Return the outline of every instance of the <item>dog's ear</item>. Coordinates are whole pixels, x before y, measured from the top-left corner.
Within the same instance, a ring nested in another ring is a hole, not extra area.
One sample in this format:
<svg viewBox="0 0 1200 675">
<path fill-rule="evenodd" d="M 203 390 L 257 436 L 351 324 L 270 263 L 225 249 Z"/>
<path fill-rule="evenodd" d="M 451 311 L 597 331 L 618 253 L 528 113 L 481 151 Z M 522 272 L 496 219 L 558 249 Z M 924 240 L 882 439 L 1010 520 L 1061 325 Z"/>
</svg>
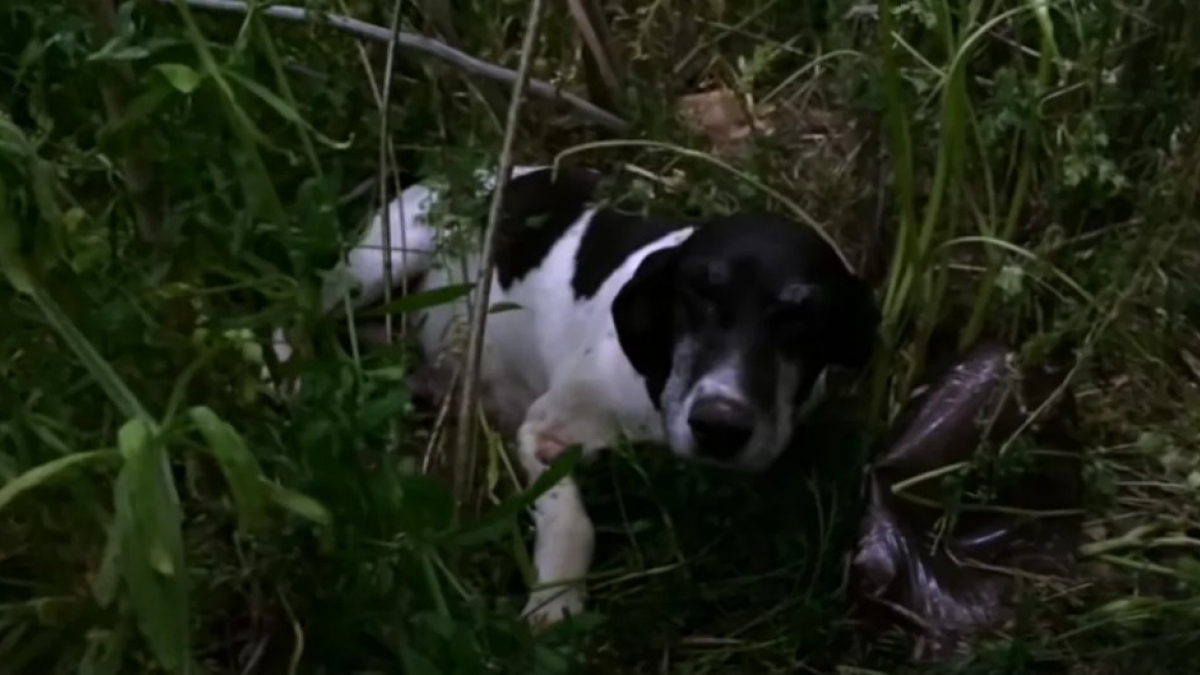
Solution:
<svg viewBox="0 0 1200 675">
<path fill-rule="evenodd" d="M 832 295 L 829 309 L 833 318 L 831 339 L 827 344 L 827 354 L 831 363 L 848 368 L 859 368 L 869 362 L 881 316 L 870 287 L 861 278 L 849 273 L 836 287 Z"/>
<path fill-rule="evenodd" d="M 651 392 L 660 391 L 670 373 L 674 336 L 673 325 L 675 318 L 675 309 L 671 303 L 673 274 L 678 248 L 668 247 L 654 252 L 645 257 L 631 278 L 616 295 L 612 305 L 612 314 L 620 346 L 635 369 L 644 377 Z"/>
</svg>

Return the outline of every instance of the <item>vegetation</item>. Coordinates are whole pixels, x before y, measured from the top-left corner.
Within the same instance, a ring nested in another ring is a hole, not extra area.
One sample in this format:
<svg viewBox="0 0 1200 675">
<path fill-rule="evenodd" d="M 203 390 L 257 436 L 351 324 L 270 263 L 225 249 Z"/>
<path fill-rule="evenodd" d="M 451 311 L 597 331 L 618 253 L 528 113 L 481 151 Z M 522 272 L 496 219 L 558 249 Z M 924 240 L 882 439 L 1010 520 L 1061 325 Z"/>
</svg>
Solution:
<svg viewBox="0 0 1200 675">
<path fill-rule="evenodd" d="M 453 188 L 498 158 L 510 88 L 416 53 L 354 38 L 327 25 L 191 8 L 180 2 L 6 0 L 0 21 L 0 410 L 0 673 L 566 673 L 962 672 L 1196 673 L 1200 655 L 1199 499 L 1200 242 L 1195 201 L 1200 179 L 1200 10 L 1181 0 L 818 0 L 676 0 L 546 3 L 532 75 L 582 93 L 630 122 L 625 132 L 593 126 L 567 106 L 532 96 L 521 109 L 516 159 L 544 163 L 563 153 L 606 167 L 635 166 L 624 189 L 656 190 L 666 208 L 724 210 L 739 205 L 782 209 L 825 226 L 878 287 L 886 320 L 871 373 L 838 381 L 838 402 L 822 410 L 808 459 L 759 479 L 729 477 L 646 453 L 618 452 L 584 473 L 600 535 L 591 614 L 536 637 L 518 619 L 528 573 L 522 491 L 496 437 L 476 445 L 474 484 L 461 510 L 452 494 L 452 435 L 411 402 L 404 346 L 368 354 L 344 347 L 342 322 L 314 316 L 318 282 L 398 175 L 434 176 Z M 862 465 L 935 354 L 990 336 L 1006 338 L 1034 362 L 1064 345 L 1073 356 L 1091 495 L 1081 576 L 1037 597 L 1023 621 L 952 664 L 909 666 L 898 634 L 866 637 L 843 584 L 845 556 L 856 538 Z M 529 6 L 516 0 L 390 2 L 311 0 L 305 6 L 388 26 L 430 35 L 515 70 Z M 679 97 L 725 89 L 754 121 L 754 133 L 734 139 L 716 122 L 699 133 L 681 121 Z M 272 326 L 294 322 L 301 356 L 280 368 L 267 347 Z M 260 376 L 262 365 L 305 384 L 294 401 L 282 403 Z M 463 197 L 464 223 L 487 212 Z"/>
</svg>

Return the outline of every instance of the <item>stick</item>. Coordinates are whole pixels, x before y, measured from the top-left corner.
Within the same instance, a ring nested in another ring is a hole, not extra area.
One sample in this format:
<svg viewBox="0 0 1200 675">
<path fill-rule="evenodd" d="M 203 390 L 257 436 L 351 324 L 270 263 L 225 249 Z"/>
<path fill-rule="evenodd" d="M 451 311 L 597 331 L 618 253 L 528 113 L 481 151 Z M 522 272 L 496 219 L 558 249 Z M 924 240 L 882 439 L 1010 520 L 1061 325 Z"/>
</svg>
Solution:
<svg viewBox="0 0 1200 675">
<path fill-rule="evenodd" d="M 531 0 L 516 79 L 513 84 L 496 178 L 481 253 L 481 263 L 477 281 L 478 286 L 470 320 L 466 359 L 456 436 L 454 466 L 455 495 L 460 509 L 469 496 L 473 472 L 474 446 L 474 420 L 483 337 L 488 309 L 493 271 L 496 234 L 501 216 L 506 187 L 512 171 L 514 145 L 519 116 L 535 48 L 542 10 L 542 0 Z"/>
<path fill-rule="evenodd" d="M 422 35 L 402 31 L 397 33 L 395 43 L 399 47 L 427 54 L 478 76 L 515 85 L 519 78 L 517 72 L 482 60 L 439 41 Z M 324 21 L 333 27 L 361 38 L 387 43 L 391 41 L 391 32 L 386 28 L 349 17 L 308 10 L 299 6 L 275 5 L 258 9 L 262 15 L 293 22 Z M 546 81 L 531 78 L 528 83 L 529 92 L 543 98 L 565 102 L 576 109 L 581 115 L 602 126 L 619 131 L 629 129 L 628 122 L 578 96 L 565 91 Z M 248 14 L 250 8 L 246 3 L 239 0 L 184 0 L 191 6 L 208 10 Z M 159 0 L 169 3 L 175 0 Z"/>
<path fill-rule="evenodd" d="M 379 177 L 379 194 L 383 223 L 382 231 L 385 254 L 383 258 L 384 284 L 384 304 L 390 304 L 392 299 L 393 280 L 392 247 L 391 235 L 392 229 L 390 204 L 388 198 L 387 164 L 389 157 L 389 117 L 387 110 L 390 100 L 397 41 L 389 38 L 387 50 L 382 94 L 379 104 L 380 108 Z M 394 37 L 399 31 L 400 19 L 403 0 L 395 0 L 390 33 Z M 393 341 L 393 313 L 388 312 L 384 317 L 386 344 L 390 346 Z M 402 259 L 407 257 L 407 241 L 401 241 Z M 406 217 L 403 210 L 403 200 L 397 200 L 401 206 L 399 215 L 402 223 Z M 401 227 L 401 239 L 406 229 Z"/>
</svg>

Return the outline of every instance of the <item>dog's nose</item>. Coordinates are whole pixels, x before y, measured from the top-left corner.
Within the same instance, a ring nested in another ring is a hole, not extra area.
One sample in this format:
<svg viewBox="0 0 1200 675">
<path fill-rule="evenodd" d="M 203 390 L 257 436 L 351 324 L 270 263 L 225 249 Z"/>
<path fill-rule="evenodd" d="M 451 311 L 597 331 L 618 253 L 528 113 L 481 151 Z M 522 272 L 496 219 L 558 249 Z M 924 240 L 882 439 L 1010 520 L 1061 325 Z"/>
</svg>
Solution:
<svg viewBox="0 0 1200 675">
<path fill-rule="evenodd" d="M 695 402 L 689 414 L 688 422 L 700 454 L 717 459 L 727 459 L 739 453 L 750 439 L 753 432 L 754 416 L 749 406 L 741 402 L 721 397 L 702 398 Z"/>
</svg>

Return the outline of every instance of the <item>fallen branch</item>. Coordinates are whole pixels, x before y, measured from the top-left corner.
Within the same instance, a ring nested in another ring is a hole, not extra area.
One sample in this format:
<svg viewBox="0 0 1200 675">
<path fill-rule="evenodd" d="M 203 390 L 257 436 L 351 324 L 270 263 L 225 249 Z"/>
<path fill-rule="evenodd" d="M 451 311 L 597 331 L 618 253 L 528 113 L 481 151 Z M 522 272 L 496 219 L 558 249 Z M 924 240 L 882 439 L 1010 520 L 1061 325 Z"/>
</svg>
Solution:
<svg viewBox="0 0 1200 675">
<path fill-rule="evenodd" d="M 518 72 L 479 59 L 437 40 L 418 34 L 403 31 L 396 34 L 396 46 L 427 54 L 476 75 L 497 81 L 512 84 L 518 80 Z M 333 27 L 361 38 L 387 43 L 391 41 L 391 32 L 386 28 L 348 17 L 284 5 L 273 5 L 256 10 L 263 15 L 293 22 L 323 21 Z M 565 102 L 573 107 L 581 114 L 599 125 L 619 131 L 629 129 L 628 122 L 578 96 L 564 91 L 545 80 L 529 79 L 528 92 L 543 98 Z M 239 0 L 184 0 L 187 4 L 200 9 L 240 13 L 244 14 L 250 11 L 249 5 Z M 159 0 L 171 4 L 174 0 Z"/>
<path fill-rule="evenodd" d="M 617 74 L 615 46 L 607 25 L 603 11 L 594 0 L 568 0 L 568 6 L 584 44 L 583 52 L 588 79 L 588 90 L 593 100 L 597 100 L 610 109 L 619 109 L 622 98 L 621 78 Z"/>
</svg>

